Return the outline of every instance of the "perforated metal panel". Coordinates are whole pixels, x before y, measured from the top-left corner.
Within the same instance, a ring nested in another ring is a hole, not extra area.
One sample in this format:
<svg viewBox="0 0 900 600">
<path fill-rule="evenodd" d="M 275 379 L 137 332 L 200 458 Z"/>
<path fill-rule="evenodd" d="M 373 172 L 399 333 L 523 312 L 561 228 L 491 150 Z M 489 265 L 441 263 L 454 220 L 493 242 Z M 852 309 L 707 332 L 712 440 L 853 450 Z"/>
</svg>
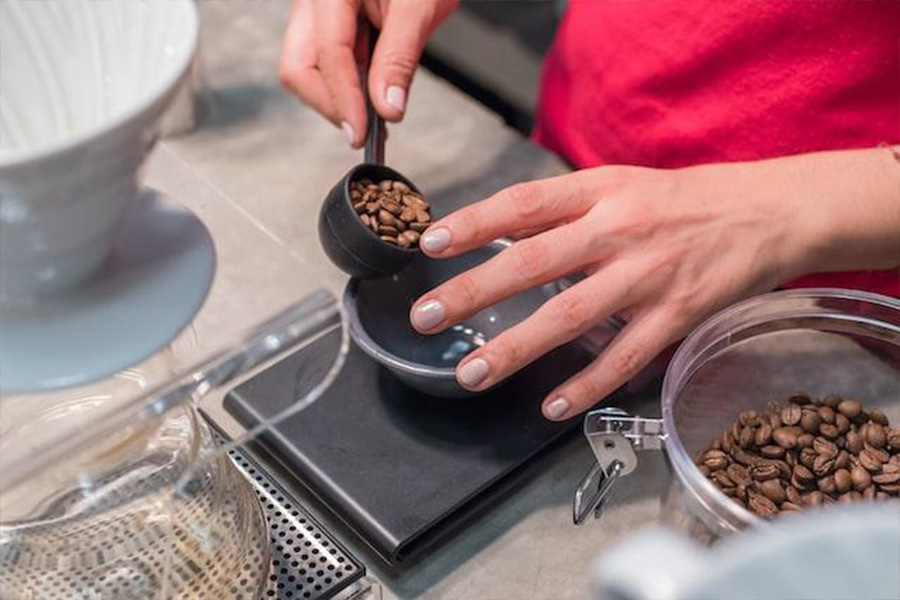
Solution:
<svg viewBox="0 0 900 600">
<path fill-rule="evenodd" d="M 228 453 L 237 467 L 250 481 L 262 504 L 270 534 L 272 563 L 267 585 L 261 597 L 265 600 L 279 599 L 304 600 L 332 598 L 365 576 L 365 568 L 357 559 L 341 546 L 289 495 L 259 466 L 237 449 Z"/>
</svg>

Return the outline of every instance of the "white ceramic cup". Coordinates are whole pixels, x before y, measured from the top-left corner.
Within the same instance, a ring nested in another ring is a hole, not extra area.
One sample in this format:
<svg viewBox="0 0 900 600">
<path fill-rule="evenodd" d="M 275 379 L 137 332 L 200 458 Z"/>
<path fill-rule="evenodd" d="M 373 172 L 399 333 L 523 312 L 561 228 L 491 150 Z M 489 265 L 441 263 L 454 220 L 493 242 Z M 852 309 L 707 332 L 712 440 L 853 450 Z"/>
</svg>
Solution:
<svg viewBox="0 0 900 600">
<path fill-rule="evenodd" d="M 197 47 L 198 17 L 192 0 L 4 0 L 0 31 L 0 71 L 3 75 L 0 90 L 0 166 L 0 298 L 20 297 L 58 290 L 86 279 L 102 264 L 115 243 L 121 221 L 136 193 L 139 168 L 157 137 L 159 120 L 185 80 Z"/>
</svg>

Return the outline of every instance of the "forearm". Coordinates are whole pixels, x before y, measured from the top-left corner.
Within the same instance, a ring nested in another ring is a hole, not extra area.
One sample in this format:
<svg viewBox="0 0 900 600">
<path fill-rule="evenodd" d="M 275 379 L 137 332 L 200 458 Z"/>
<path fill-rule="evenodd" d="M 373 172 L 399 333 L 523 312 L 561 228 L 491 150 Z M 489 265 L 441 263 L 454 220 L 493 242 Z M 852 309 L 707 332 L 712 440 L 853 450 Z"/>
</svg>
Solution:
<svg viewBox="0 0 900 600">
<path fill-rule="evenodd" d="M 784 184 L 798 191 L 792 201 L 799 203 L 800 226 L 806 246 L 804 268 L 805 272 L 819 272 L 892 268 L 900 265 L 900 166 L 889 148 L 879 148 L 816 153 L 780 159 L 786 168 L 782 175 L 789 179 Z"/>
</svg>

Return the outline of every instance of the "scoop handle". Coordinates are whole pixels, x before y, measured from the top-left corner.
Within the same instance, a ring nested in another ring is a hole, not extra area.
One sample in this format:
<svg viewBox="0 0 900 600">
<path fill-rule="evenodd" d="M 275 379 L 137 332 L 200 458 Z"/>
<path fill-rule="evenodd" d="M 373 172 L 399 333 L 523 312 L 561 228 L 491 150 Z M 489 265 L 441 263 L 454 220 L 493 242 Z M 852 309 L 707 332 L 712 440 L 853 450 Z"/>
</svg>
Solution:
<svg viewBox="0 0 900 600">
<path fill-rule="evenodd" d="M 374 108 L 368 90 L 368 77 L 369 69 L 378 37 L 378 30 L 364 18 L 360 25 L 360 32 L 367 37 L 360 68 L 361 86 L 366 103 L 368 123 L 364 154 L 364 162 L 370 164 L 383 165 L 385 160 L 385 148 L 386 130 L 384 121 Z"/>
</svg>

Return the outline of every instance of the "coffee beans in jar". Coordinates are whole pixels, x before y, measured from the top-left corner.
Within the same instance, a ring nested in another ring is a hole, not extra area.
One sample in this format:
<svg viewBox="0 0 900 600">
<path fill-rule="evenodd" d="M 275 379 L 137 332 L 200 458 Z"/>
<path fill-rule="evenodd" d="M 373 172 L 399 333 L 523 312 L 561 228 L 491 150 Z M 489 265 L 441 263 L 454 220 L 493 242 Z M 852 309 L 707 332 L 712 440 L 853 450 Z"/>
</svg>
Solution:
<svg viewBox="0 0 900 600">
<path fill-rule="evenodd" d="M 425 198 L 400 181 L 387 180 L 376 182 L 366 179 L 350 182 L 350 197 L 353 207 L 363 224 L 367 227 L 384 242 L 407 249 L 418 248 L 420 236 L 431 224 L 430 206 Z"/>
<path fill-rule="evenodd" d="M 758 516 L 767 518 L 825 504 L 900 498 L 900 427 L 891 427 L 886 416 L 877 409 L 869 410 L 858 400 L 832 395 L 820 399 L 796 392 L 783 403 L 769 402 L 763 411 L 746 411 L 697 457 L 696 463 L 700 471 L 724 493 Z"/>
</svg>

